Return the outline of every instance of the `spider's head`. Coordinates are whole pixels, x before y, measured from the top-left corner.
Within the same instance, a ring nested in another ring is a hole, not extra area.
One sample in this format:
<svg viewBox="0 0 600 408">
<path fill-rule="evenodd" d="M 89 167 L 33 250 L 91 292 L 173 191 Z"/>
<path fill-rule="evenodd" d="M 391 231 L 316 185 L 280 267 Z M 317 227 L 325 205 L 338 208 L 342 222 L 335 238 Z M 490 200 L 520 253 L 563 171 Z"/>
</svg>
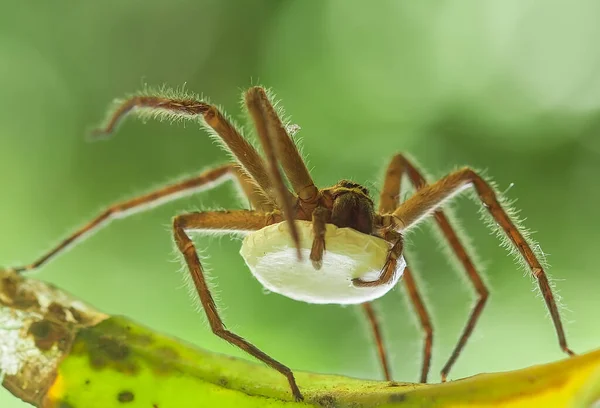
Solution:
<svg viewBox="0 0 600 408">
<path fill-rule="evenodd" d="M 367 188 L 349 180 L 340 180 L 336 185 L 329 189 L 333 203 L 332 207 L 331 222 L 339 227 L 348 227 L 367 234 L 371 234 L 373 227 L 374 205 Z"/>
</svg>

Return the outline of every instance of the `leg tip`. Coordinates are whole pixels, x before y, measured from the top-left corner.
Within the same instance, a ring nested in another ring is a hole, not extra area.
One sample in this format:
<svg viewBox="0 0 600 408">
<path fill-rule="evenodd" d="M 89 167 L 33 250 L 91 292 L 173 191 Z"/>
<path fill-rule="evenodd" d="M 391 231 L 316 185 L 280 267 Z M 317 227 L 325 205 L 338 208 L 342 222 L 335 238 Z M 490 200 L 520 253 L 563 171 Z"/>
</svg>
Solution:
<svg viewBox="0 0 600 408">
<path fill-rule="evenodd" d="M 87 142 L 93 142 L 101 140 L 105 140 L 109 139 L 112 135 L 112 131 L 105 129 L 98 128 L 100 129 L 94 129 L 88 132 L 85 138 Z"/>
<path fill-rule="evenodd" d="M 292 387 L 292 393 L 296 402 L 299 402 L 304 401 L 304 398 L 302 394 L 298 388 L 296 387 Z"/>
</svg>

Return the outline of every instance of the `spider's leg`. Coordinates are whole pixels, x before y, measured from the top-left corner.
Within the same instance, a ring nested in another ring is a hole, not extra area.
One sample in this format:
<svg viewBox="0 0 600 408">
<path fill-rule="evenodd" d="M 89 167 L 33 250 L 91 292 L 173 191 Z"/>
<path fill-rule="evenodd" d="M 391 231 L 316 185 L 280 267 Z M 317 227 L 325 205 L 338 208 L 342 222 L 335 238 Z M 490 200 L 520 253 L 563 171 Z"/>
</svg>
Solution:
<svg viewBox="0 0 600 408">
<path fill-rule="evenodd" d="M 253 185 L 246 176 L 239 169 L 237 165 L 228 164 L 204 172 L 198 175 L 161 188 L 146 194 L 112 205 L 102 212 L 92 220 L 84 225 L 69 236 L 33 262 L 27 265 L 10 268 L 16 272 L 30 271 L 36 269 L 63 252 L 68 248 L 80 242 L 86 237 L 94 233 L 114 219 L 119 218 L 124 218 L 136 212 L 142 211 L 190 194 L 212 187 L 225 181 L 233 174 L 241 186 L 242 190 L 246 193 L 253 206 L 263 209 L 269 210 L 269 206 L 265 207 L 265 200 L 260 193 L 253 189 Z"/>
<path fill-rule="evenodd" d="M 257 133 L 265 154 L 271 181 L 275 186 L 279 204 L 289 225 L 289 230 L 296 247 L 298 259 L 301 259 L 299 232 L 295 223 L 296 206 L 301 200 L 297 202 L 291 197 L 279 168 L 280 163 L 284 168 L 286 174 L 289 167 L 294 168 L 293 173 L 287 173 L 295 189 L 299 183 L 307 183 L 315 189 L 315 204 L 317 190 L 301 158 L 295 149 L 292 153 L 286 148 L 293 143 L 276 113 L 269 101 L 263 88 L 255 87 L 249 89 L 245 95 L 246 105 L 255 125 Z"/>
<path fill-rule="evenodd" d="M 94 131 L 94 135 L 100 136 L 112 134 L 119 123 L 130 113 L 150 114 L 159 115 L 163 114 L 186 119 L 202 118 L 207 125 L 218 135 L 219 139 L 235 157 L 242 167 L 255 182 L 263 194 L 271 198 L 273 188 L 263 160 L 254 148 L 216 107 L 200 100 L 184 98 L 173 98 L 157 96 L 138 95 L 123 101 L 110 113 L 105 125 L 101 128 Z"/>
<path fill-rule="evenodd" d="M 387 231 L 384 238 L 393 244 L 388 253 L 387 258 L 380 275 L 375 281 L 365 281 L 360 278 L 356 278 L 352 279 L 353 285 L 357 287 L 372 287 L 385 284 L 392 280 L 396 271 L 398 258 L 402 255 L 403 249 L 403 240 L 402 235 L 394 231 Z"/>
<path fill-rule="evenodd" d="M 460 354 L 472 332 L 484 308 L 488 298 L 489 292 L 475 265 L 443 210 L 436 210 L 433 215 L 436 222 L 446 240 L 462 265 L 478 296 L 460 337 L 450 357 L 442 370 L 442 380 L 445 381 L 450 369 Z M 389 178 L 394 178 L 394 185 L 397 185 L 397 190 L 388 190 L 391 195 L 395 194 L 400 196 L 402 177 L 405 173 L 417 191 L 427 185 L 427 182 L 422 174 L 407 157 L 398 153 L 391 161 L 387 171 Z M 380 204 L 385 202 L 385 212 L 393 212 L 397 206 L 392 206 L 393 202 L 382 193 Z"/>
<path fill-rule="evenodd" d="M 256 115 L 261 123 L 259 133 L 262 131 L 268 135 L 260 135 L 261 141 L 268 136 L 272 143 L 277 154 L 277 158 L 291 184 L 294 191 L 300 200 L 299 204 L 309 213 L 316 207 L 318 198 L 318 189 L 315 185 L 304 161 L 301 156 L 295 143 L 288 133 L 271 102 L 269 100 L 266 91 L 261 87 L 251 87 L 246 94 L 246 102 L 249 110 L 255 119 L 256 122 Z"/>
<path fill-rule="evenodd" d="M 409 267 L 406 267 L 403 274 L 403 280 L 414 308 L 418 315 L 421 326 L 425 334 L 424 343 L 423 359 L 421 372 L 420 381 L 426 383 L 430 366 L 432 351 L 433 331 L 431 321 L 423 300 L 418 291 L 415 280 Z M 397 167 L 394 159 L 388 167 L 384 181 L 384 185 L 380 195 L 379 208 L 379 213 L 382 214 L 388 213 L 396 209 L 399 203 L 400 191 L 400 184 L 402 176 L 402 169 Z M 388 366 L 387 355 L 377 323 L 375 313 L 370 306 L 366 311 L 372 328 L 377 345 L 381 364 L 387 380 L 391 380 Z"/>
<path fill-rule="evenodd" d="M 407 266 L 404 271 L 402 278 L 414 309 L 417 313 L 421 327 L 425 335 L 424 340 L 422 366 L 420 380 L 421 383 L 426 383 L 430 367 L 432 354 L 433 332 L 433 328 L 428 311 L 422 298 L 418 291 L 415 279 L 410 268 Z"/>
<path fill-rule="evenodd" d="M 408 266 L 403 273 L 403 281 L 408 292 L 412 305 L 418 316 L 424 334 L 423 357 L 420 381 L 426 383 L 431 362 L 433 335 L 433 330 L 430 317 L 422 297 L 418 292 L 417 285 L 412 272 Z M 403 156 L 397 154 L 389 164 L 385 174 L 384 185 L 380 194 L 379 207 L 380 214 L 390 213 L 396 209 L 399 205 L 402 187 L 402 179 L 405 169 Z"/>
<path fill-rule="evenodd" d="M 326 231 L 326 225 L 329 221 L 331 217 L 331 211 L 324 207 L 317 207 L 312 214 L 312 226 L 314 237 L 310 255 L 310 259 L 312 262 L 315 269 L 321 269 L 323 256 L 326 249 L 325 237 Z"/>
<path fill-rule="evenodd" d="M 238 186 L 241 190 L 242 196 L 248 199 L 251 208 L 257 210 L 264 212 L 270 212 L 276 209 L 275 204 L 256 184 L 252 178 L 246 172 L 241 166 L 237 164 L 229 164 L 230 171 L 234 176 Z"/>
<path fill-rule="evenodd" d="M 418 291 L 415 280 L 409 267 L 404 268 L 403 276 L 403 280 L 414 308 L 417 313 L 422 328 L 425 334 L 424 343 L 422 368 L 419 382 L 426 383 L 431 361 L 433 336 L 433 329 L 430 318 L 423 300 Z M 392 381 L 386 349 L 384 345 L 383 339 L 375 311 L 370 302 L 362 304 L 363 308 L 370 323 L 374 338 L 376 342 L 379 357 L 383 372 L 387 381 Z"/>
<path fill-rule="evenodd" d="M 433 213 L 442 230 L 465 267 L 480 296 L 478 301 L 449 360 L 442 369 L 442 380 L 445 380 L 448 373 L 472 332 L 487 299 L 487 290 L 474 268 L 468 269 L 465 262 L 470 261 L 443 213 L 438 211 L 443 202 L 467 187 L 473 187 L 485 207 L 515 246 L 525 260 L 538 284 L 553 321 L 561 349 L 569 355 L 575 354 L 568 348 L 559 312 L 547 276 L 529 244 L 498 201 L 495 191 L 486 181 L 473 170 L 469 168 L 465 168 L 452 173 L 431 185 L 427 185 L 422 181 L 416 193 L 396 209 L 391 216 L 391 221 L 399 221 L 399 229 L 406 229 L 417 223 L 424 217 Z M 422 179 L 413 166 L 407 166 L 407 170 L 417 182 Z M 404 166 L 408 162 L 404 159 Z M 460 245 L 462 250 L 457 251 Z"/>
<path fill-rule="evenodd" d="M 226 329 L 219 315 L 205 279 L 203 268 L 200 262 L 195 246 L 187 234 L 186 230 L 222 230 L 231 232 L 240 231 L 252 231 L 260 229 L 273 222 L 272 215 L 250 211 L 227 211 L 223 212 L 205 212 L 184 214 L 174 218 L 173 225 L 174 240 L 184 257 L 196 289 L 212 330 L 216 335 L 245 351 L 281 373 L 287 378 L 293 394 L 296 400 L 303 399 L 291 370 L 287 367 L 275 360 L 241 337 Z"/>
<path fill-rule="evenodd" d="M 386 381 L 392 381 L 391 373 L 389 367 L 389 362 L 387 357 L 387 353 L 384 346 L 383 341 L 383 337 L 380 329 L 380 325 L 378 320 L 377 315 L 370 301 L 362 304 L 361 305 L 364 311 L 369 322 L 373 333 L 377 348 L 378 354 L 383 371 L 384 375 Z"/>
</svg>

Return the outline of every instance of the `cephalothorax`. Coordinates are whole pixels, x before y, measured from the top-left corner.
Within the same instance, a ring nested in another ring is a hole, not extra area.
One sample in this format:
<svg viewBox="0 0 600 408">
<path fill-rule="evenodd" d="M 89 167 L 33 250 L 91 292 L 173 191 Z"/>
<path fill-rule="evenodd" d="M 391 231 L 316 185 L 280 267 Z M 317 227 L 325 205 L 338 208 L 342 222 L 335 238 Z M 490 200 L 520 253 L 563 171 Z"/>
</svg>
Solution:
<svg viewBox="0 0 600 408">
<path fill-rule="evenodd" d="M 211 169 L 191 178 L 112 206 L 31 264 L 13 269 L 19 272 L 35 269 L 112 218 L 122 217 L 132 211 L 198 191 L 230 179 L 236 180 L 252 207 L 247 210 L 194 212 L 176 216 L 173 221 L 174 240 L 186 263 L 213 333 L 244 350 L 286 376 L 295 399 L 303 399 L 291 370 L 224 326 L 205 279 L 204 270 L 188 232 L 195 230 L 215 230 L 246 235 L 241 253 L 256 278 L 267 288 L 297 300 L 316 303 L 361 304 L 371 324 L 385 378 L 392 380 L 377 318 L 370 302 L 386 293 L 402 278 L 425 333 L 423 361 L 420 380 L 426 382 L 430 364 L 433 333 L 429 316 L 403 255 L 403 233 L 427 216 L 432 215 L 476 290 L 478 298 L 457 344 L 441 373 L 443 382 L 469 338 L 488 297 L 488 291 L 476 268 L 441 207 L 446 200 L 467 187 L 473 187 L 485 208 L 525 260 L 538 284 L 553 321 L 561 349 L 570 355 L 556 303 L 545 272 L 527 240 L 502 206 L 490 184 L 469 167 L 455 171 L 431 185 L 427 183 L 419 170 L 402 154 L 395 155 L 388 166 L 377 209 L 366 188 L 352 181 L 342 180 L 332 187 L 320 189 L 315 185 L 297 148 L 263 87 L 252 87 L 244 95 L 245 104 L 252 119 L 263 151 L 262 155 L 243 137 L 238 129 L 214 106 L 195 97 L 169 97 L 157 94 L 141 94 L 117 103 L 106 124 L 96 135 L 107 135 L 113 132 L 118 122 L 130 112 L 135 113 L 199 119 L 232 154 L 237 162 Z M 406 175 L 417 191 L 404 202 L 400 202 L 401 182 Z"/>
</svg>

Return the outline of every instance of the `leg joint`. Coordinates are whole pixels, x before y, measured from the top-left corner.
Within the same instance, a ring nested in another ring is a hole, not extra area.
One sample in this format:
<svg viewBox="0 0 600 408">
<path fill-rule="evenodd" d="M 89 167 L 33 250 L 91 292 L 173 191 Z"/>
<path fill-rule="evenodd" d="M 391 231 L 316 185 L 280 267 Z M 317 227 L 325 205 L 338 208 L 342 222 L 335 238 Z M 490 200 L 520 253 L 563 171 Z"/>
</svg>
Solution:
<svg viewBox="0 0 600 408">
<path fill-rule="evenodd" d="M 483 286 L 477 289 L 477 290 L 479 297 L 479 301 L 483 303 L 484 303 L 488 300 L 490 292 L 489 291 L 485 286 Z"/>
<path fill-rule="evenodd" d="M 227 338 L 230 333 L 229 331 L 225 329 L 223 325 L 218 323 L 212 324 L 211 322 L 211 328 L 214 334 L 221 338 L 227 340 Z"/>
<path fill-rule="evenodd" d="M 178 215 L 178 216 L 173 217 L 172 222 L 173 229 L 176 231 L 181 231 L 185 230 L 185 224 L 181 216 Z"/>
</svg>

